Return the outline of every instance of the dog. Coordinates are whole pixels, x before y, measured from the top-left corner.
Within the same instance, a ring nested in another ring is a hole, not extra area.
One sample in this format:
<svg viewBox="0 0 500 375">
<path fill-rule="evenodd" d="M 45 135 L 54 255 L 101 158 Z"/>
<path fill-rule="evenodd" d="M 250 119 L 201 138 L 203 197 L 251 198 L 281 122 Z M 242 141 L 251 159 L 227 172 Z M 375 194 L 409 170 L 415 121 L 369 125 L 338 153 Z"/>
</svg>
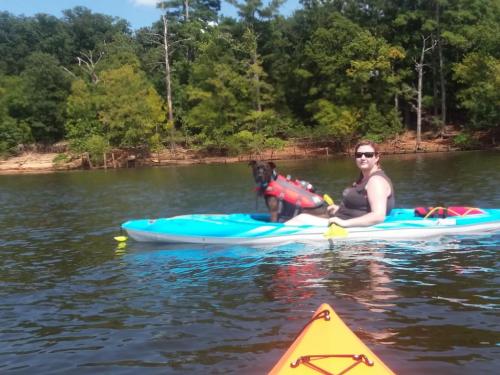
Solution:
<svg viewBox="0 0 500 375">
<path fill-rule="evenodd" d="M 312 185 L 305 181 L 297 180 L 293 180 L 289 177 L 285 177 L 277 173 L 275 163 L 271 162 L 259 161 L 252 160 L 249 164 L 251 166 L 254 180 L 257 186 L 256 188 L 258 196 L 263 196 L 270 214 L 270 222 L 286 221 L 301 213 L 306 213 L 317 216 L 323 217 L 327 217 L 327 204 L 321 196 L 315 193 Z"/>
</svg>

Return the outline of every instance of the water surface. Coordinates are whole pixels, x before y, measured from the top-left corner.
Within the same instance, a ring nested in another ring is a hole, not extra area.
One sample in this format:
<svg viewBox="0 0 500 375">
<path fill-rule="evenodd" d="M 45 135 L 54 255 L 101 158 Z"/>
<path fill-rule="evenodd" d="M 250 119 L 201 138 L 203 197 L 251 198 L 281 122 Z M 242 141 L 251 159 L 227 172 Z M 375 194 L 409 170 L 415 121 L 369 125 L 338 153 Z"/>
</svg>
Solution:
<svg viewBox="0 0 500 375">
<path fill-rule="evenodd" d="M 106 374 L 225 373 L 252 374 L 267 373 L 321 302 L 328 302 L 341 317 L 395 372 L 407 374 L 497 373 L 500 369 L 499 294 L 500 280 L 498 276 L 500 234 L 438 238 L 428 241 L 344 243 L 331 247 L 294 244 L 269 247 L 174 245 L 156 245 L 128 242 L 126 249 L 119 249 L 112 237 L 119 233 L 119 224 L 131 218 L 156 217 L 190 213 L 223 213 L 264 211 L 264 203 L 255 199 L 249 167 L 244 164 L 179 166 L 161 168 L 72 172 L 41 175 L 0 176 L 0 372 L 18 374 L 47 373 Z M 500 178 L 500 153 L 466 153 L 387 156 L 382 164 L 394 182 L 399 207 L 440 204 L 500 207 L 500 194 L 497 184 Z M 352 159 L 277 162 L 281 172 L 306 179 L 335 198 L 357 175 Z"/>
</svg>

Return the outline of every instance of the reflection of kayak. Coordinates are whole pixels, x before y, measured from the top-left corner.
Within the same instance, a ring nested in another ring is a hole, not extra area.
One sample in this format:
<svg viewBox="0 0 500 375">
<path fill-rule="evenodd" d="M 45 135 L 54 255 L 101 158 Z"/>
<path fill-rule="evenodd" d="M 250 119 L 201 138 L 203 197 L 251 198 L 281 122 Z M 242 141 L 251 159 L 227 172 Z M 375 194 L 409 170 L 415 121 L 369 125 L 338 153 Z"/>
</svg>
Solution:
<svg viewBox="0 0 500 375">
<path fill-rule="evenodd" d="M 132 238 L 138 241 L 154 242 L 217 244 L 271 244 L 293 242 L 316 242 L 326 241 L 324 236 L 327 226 L 327 219 L 315 218 L 313 223 L 268 223 L 269 215 L 263 214 L 235 214 L 207 215 L 199 214 L 197 215 L 185 215 L 153 220 L 146 219 L 126 221 L 122 226 Z M 380 239 L 390 240 L 395 239 L 406 240 L 436 236 L 469 233 L 481 233 L 500 229 L 500 209 L 483 209 L 484 213 L 471 215 L 442 218 L 430 218 L 416 217 L 413 209 L 394 209 L 383 223 L 368 227 L 348 228 L 345 239 L 363 240 Z"/>
<path fill-rule="evenodd" d="M 394 374 L 354 333 L 353 333 L 328 304 L 322 304 L 315 313 L 310 321 L 271 371 L 269 375 L 300 374 L 346 374 L 350 375 L 363 374 Z"/>
</svg>

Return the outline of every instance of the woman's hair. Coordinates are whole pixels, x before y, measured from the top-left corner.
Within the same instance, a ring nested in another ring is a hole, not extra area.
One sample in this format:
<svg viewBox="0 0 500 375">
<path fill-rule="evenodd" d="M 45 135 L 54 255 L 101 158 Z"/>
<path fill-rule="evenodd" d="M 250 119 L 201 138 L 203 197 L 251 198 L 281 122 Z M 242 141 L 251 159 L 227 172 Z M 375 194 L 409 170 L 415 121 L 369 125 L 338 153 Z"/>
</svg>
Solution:
<svg viewBox="0 0 500 375">
<path fill-rule="evenodd" d="M 368 140 L 363 140 L 356 144 L 354 151 L 357 152 L 360 146 L 371 146 L 374 150 L 376 155 L 378 155 L 380 154 L 378 145 L 372 141 Z"/>
</svg>

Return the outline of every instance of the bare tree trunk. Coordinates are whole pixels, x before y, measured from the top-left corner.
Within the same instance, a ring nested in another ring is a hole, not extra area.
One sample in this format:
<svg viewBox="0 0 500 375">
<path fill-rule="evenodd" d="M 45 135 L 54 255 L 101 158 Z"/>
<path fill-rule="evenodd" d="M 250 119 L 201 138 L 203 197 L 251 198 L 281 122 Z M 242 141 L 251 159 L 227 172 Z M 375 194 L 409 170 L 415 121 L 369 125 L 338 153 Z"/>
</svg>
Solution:
<svg viewBox="0 0 500 375">
<path fill-rule="evenodd" d="M 438 105 L 439 101 L 438 96 L 439 96 L 438 89 L 438 83 L 437 85 L 438 79 L 437 80 L 438 74 L 437 64 L 438 65 L 435 52 L 431 55 L 432 59 L 432 75 L 433 97 L 433 101 L 432 99 L 433 107 L 433 114 L 436 119 L 437 117 L 439 112 L 438 111 Z M 437 39 L 433 39 L 436 40 L 437 43 Z"/>
<path fill-rule="evenodd" d="M 190 21 L 189 20 L 189 0 L 184 0 L 183 4 L 184 10 L 184 17 L 186 22 Z"/>
<path fill-rule="evenodd" d="M 168 121 L 170 129 L 170 138 L 171 150 L 173 153 L 175 146 L 173 140 L 174 123 L 173 110 L 172 100 L 171 77 L 171 70 L 169 58 L 168 28 L 168 21 L 166 15 L 162 16 L 164 28 L 163 42 L 165 63 L 165 75 L 166 91 L 167 101 L 168 117 Z"/>
<path fill-rule="evenodd" d="M 440 19 L 440 7 L 439 2 L 436 2 L 436 10 L 437 36 L 438 57 L 440 82 L 441 106 L 441 136 L 443 136 L 446 123 L 446 85 L 444 69 L 444 58 L 443 54 L 441 34 Z"/>
<path fill-rule="evenodd" d="M 423 79 L 423 72 L 425 56 L 426 53 L 434 48 L 437 41 L 433 40 L 431 46 L 426 48 L 426 43 L 430 37 L 426 37 L 422 36 L 422 47 L 419 61 L 415 63 L 415 68 L 417 72 L 418 76 L 417 99 L 417 123 L 416 146 L 416 150 L 420 149 L 421 138 L 422 116 L 422 101 Z"/>
<path fill-rule="evenodd" d="M 262 112 L 262 107 L 260 97 L 260 79 L 259 75 L 257 71 L 255 71 L 254 74 L 255 87 L 256 103 L 256 108 L 258 112 Z M 258 52 L 254 50 L 253 61 L 254 66 L 257 66 L 258 62 L 257 53 Z"/>
<path fill-rule="evenodd" d="M 441 97 L 441 116 L 442 132 L 444 132 L 444 128 L 446 125 L 446 116 L 447 112 L 446 101 L 446 83 L 444 69 L 444 58 L 442 48 L 442 43 L 440 38 L 438 43 L 439 61 L 440 75 Z"/>
<path fill-rule="evenodd" d="M 167 99 L 168 117 L 168 121 L 173 121 L 172 93 L 171 88 L 171 71 L 169 57 L 168 31 L 168 21 L 166 15 L 162 16 L 164 28 L 164 41 L 163 39 L 165 66 L 165 73 L 166 93 Z"/>
<path fill-rule="evenodd" d="M 421 113 L 422 95 L 423 73 L 423 69 L 424 49 L 423 47 L 419 65 L 416 63 L 416 68 L 418 75 L 417 99 L 417 117 L 416 140 L 416 150 L 420 150 L 421 136 Z M 425 40 L 424 42 L 424 48 L 425 46 Z"/>
</svg>

